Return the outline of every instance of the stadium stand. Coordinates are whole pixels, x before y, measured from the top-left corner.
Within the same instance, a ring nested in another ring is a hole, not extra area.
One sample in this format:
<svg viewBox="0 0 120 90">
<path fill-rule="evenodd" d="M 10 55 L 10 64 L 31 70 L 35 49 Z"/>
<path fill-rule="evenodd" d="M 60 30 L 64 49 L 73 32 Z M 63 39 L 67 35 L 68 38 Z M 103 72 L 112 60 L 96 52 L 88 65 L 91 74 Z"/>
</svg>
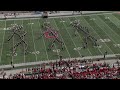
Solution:
<svg viewBox="0 0 120 90">
<path fill-rule="evenodd" d="M 79 60 L 76 60 L 77 59 L 70 61 L 71 60 L 66 61 L 62 60 L 57 62 L 57 61 L 53 63 L 53 62 L 48 63 L 44 63 L 39 66 L 40 67 L 26 68 L 26 71 L 21 71 L 20 73 L 12 74 L 14 75 L 10 74 L 7 78 L 5 78 L 5 74 L 3 75 L 3 79 L 119 79 L 120 73 L 120 69 L 117 65 L 117 68 L 115 65 L 111 66 L 110 65 L 110 64 L 103 62 L 105 63 L 94 63 L 90 61 L 82 60 L 83 61 Z"/>
</svg>

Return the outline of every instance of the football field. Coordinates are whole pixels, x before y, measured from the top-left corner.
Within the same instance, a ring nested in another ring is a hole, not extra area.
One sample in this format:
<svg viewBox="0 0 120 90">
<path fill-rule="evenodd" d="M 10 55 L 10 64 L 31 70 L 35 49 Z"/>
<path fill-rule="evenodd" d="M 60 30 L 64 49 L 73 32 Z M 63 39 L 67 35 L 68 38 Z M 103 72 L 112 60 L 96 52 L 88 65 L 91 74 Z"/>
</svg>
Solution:
<svg viewBox="0 0 120 90">
<path fill-rule="evenodd" d="M 84 56 L 94 56 L 103 55 L 107 50 L 108 54 L 120 54 L 120 14 L 116 13 L 113 14 L 105 14 L 97 15 L 78 16 L 68 17 L 48 18 L 47 21 L 48 22 L 58 31 L 58 35 L 61 40 L 63 41 L 64 45 L 64 49 L 62 50 L 58 43 L 55 43 L 54 48 L 53 46 L 52 50 L 48 50 L 48 47 L 50 43 L 51 43 L 49 39 L 47 39 L 43 36 L 41 36 L 43 32 L 41 25 L 45 22 L 45 19 L 39 18 L 32 19 L 28 18 L 23 19 L 1 20 L 0 21 L 0 65 L 6 65 L 11 63 L 9 62 L 13 61 L 14 64 L 22 63 L 33 62 L 49 60 L 54 60 L 59 59 L 59 56 L 57 55 L 62 55 L 64 59 L 65 58 L 74 58 Z M 82 48 L 83 44 L 83 37 L 84 37 L 82 33 L 77 32 L 77 36 L 74 36 L 74 28 L 70 26 L 70 22 L 74 21 L 75 20 L 79 20 L 82 26 L 84 26 L 88 28 L 90 32 L 91 35 L 95 37 L 98 41 L 96 42 L 100 45 L 94 48 L 90 41 L 88 47 L 89 48 L 84 49 Z M 7 41 L 10 36 L 12 35 L 12 31 L 8 28 L 13 24 L 21 25 L 23 26 L 23 30 L 27 32 L 26 36 L 24 38 L 28 45 L 28 49 L 29 53 L 27 54 L 25 54 L 25 46 L 22 44 L 18 47 L 16 52 L 15 55 L 12 55 L 11 52 L 12 51 L 11 48 L 19 41 L 19 37 L 15 36 L 9 41 Z M 58 53 L 56 52 L 59 51 Z"/>
</svg>

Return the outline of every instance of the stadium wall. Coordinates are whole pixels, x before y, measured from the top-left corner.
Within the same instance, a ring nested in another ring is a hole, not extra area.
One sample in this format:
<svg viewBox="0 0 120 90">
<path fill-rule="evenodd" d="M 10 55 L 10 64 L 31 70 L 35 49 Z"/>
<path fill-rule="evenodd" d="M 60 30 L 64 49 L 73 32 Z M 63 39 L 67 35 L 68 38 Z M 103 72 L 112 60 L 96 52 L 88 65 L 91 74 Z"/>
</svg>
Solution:
<svg viewBox="0 0 120 90">
<path fill-rule="evenodd" d="M 37 18 L 38 16 L 38 18 L 42 17 L 42 12 L 36 11 L 32 12 L 24 12 L 26 13 L 21 12 L 23 13 L 19 12 L 20 13 L 16 12 L 17 13 L 16 16 L 12 15 L 10 15 L 6 16 L 6 19 L 10 19 L 23 18 Z M 57 13 L 50 14 L 50 12 L 48 12 L 48 16 L 50 17 L 63 16 L 69 16 L 76 15 L 80 15 L 80 13 L 76 12 L 73 14 L 73 11 L 59 11 L 61 12 Z M 94 14 L 97 13 L 95 14 L 104 13 L 110 13 L 114 11 L 82 11 L 82 15 L 90 14 Z M 5 19 L 5 18 L 4 14 L 0 14 L 0 19 Z M 9 11 L 8 15 L 10 13 Z M 39 13 L 38 14 L 38 12 L 39 12 Z"/>
</svg>

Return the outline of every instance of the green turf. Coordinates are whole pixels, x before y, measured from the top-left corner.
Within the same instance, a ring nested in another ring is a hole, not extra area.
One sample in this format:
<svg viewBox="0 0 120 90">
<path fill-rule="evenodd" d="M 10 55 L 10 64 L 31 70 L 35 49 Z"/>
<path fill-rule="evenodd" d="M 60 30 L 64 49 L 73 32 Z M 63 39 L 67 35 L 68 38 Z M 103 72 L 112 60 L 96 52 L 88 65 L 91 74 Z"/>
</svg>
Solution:
<svg viewBox="0 0 120 90">
<path fill-rule="evenodd" d="M 59 37 L 64 43 L 64 50 L 61 50 L 61 48 L 59 44 L 57 43 L 56 42 L 53 48 L 54 49 L 60 49 L 61 51 L 59 54 L 63 56 L 63 58 L 72 58 L 81 57 L 82 55 L 86 56 L 90 56 L 103 55 L 106 50 L 108 53 L 109 54 L 120 54 L 120 50 L 119 47 L 116 47 L 112 44 L 120 44 L 120 19 L 120 14 L 102 14 L 104 15 L 100 15 L 80 16 L 74 17 L 54 18 L 50 18 L 46 20 L 51 23 L 51 24 L 59 33 L 58 32 Z M 0 65 L 6 64 L 10 64 L 11 61 L 13 61 L 13 63 L 35 62 L 40 61 L 51 60 L 55 60 L 60 58 L 58 56 L 53 50 L 49 51 L 48 52 L 48 47 L 50 44 L 50 42 L 51 40 L 46 39 L 43 35 L 41 38 L 39 38 L 43 32 L 41 26 L 44 22 L 45 20 L 41 18 L 35 19 L 29 19 L 29 18 L 26 20 L 23 19 L 19 20 L 14 20 L 0 21 Z M 21 25 L 23 25 L 24 28 L 23 28 L 27 33 L 27 34 L 24 39 L 28 44 L 28 51 L 32 53 L 30 53 L 25 55 L 24 52 L 25 54 L 24 48 L 25 48 L 23 44 L 16 49 L 17 56 L 9 56 L 6 54 L 10 54 L 12 48 L 14 44 L 16 44 L 19 40 L 20 39 L 16 36 L 13 37 L 9 42 L 7 41 L 8 37 L 10 37 L 12 33 L 10 30 L 3 30 L 3 28 L 12 26 L 10 25 L 15 23 Z M 76 51 L 75 52 L 74 48 L 82 47 L 83 41 L 83 37 L 84 37 L 82 33 L 77 33 L 77 34 L 76 38 L 74 35 L 74 31 L 75 29 L 70 26 L 70 22 L 76 20 L 76 19 L 80 20 L 81 25 L 84 26 L 88 27 L 89 30 L 91 35 L 92 35 L 97 39 L 98 39 L 97 43 L 101 46 L 101 48 L 97 47 L 93 47 L 91 42 L 89 40 L 89 45 L 87 49 L 83 49 Z M 109 42 L 101 42 L 100 39 L 108 39 L 111 41 Z M 106 17 L 109 17 L 109 19 L 106 19 Z M 96 20 L 90 20 L 94 18 Z M 35 23 L 33 24 L 27 24 L 29 23 Z M 66 22 L 61 22 L 61 21 L 65 21 Z M 35 53 L 35 52 L 39 52 L 40 53 Z"/>
</svg>

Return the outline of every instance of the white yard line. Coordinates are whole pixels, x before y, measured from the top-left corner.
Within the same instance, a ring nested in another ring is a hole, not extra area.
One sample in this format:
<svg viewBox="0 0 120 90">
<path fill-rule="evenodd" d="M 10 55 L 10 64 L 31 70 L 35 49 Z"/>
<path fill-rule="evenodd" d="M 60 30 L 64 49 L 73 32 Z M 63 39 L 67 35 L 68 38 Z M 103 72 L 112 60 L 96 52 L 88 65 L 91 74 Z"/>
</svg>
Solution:
<svg viewBox="0 0 120 90">
<path fill-rule="evenodd" d="M 110 28 L 111 31 L 115 33 L 113 34 L 116 34 L 119 38 L 120 36 L 114 31 L 113 30 L 110 26 L 109 28 L 109 26 L 106 22 L 105 23 L 100 17 L 96 16 L 103 22 L 104 22 L 104 23 L 109 29 Z M 112 22 L 110 19 L 109 20 Z"/>
<path fill-rule="evenodd" d="M 42 38 L 44 45 L 47 57 L 48 61 L 49 59 L 46 47 L 45 42 L 43 36 L 42 37 Z M 38 18 L 39 27 L 41 30 L 40 25 L 39 19 Z M 40 29 L 41 33 L 43 32 L 41 31 Z"/>
<path fill-rule="evenodd" d="M 102 55 L 103 55 L 102 51 L 97 47 L 97 48 Z"/>
<path fill-rule="evenodd" d="M 55 49 L 57 50 L 56 44 L 54 42 Z M 60 56 L 59 58 L 60 54 L 57 52 L 58 57 L 60 60 Z M 48 22 L 47 18 L 46 21 L 47 22 Z"/>
<path fill-rule="evenodd" d="M 84 17 L 82 18 L 85 20 L 86 24 L 87 22 L 88 24 L 94 31 L 99 37 L 100 39 L 101 37 L 99 35 L 91 25 L 84 19 Z M 108 47 L 108 46 L 104 41 L 104 45 L 106 45 L 113 54 L 114 54 L 112 50 Z M 103 54 L 103 53 L 102 52 L 102 54 Z"/>
<path fill-rule="evenodd" d="M 115 21 L 117 24 L 117 25 L 114 23 L 115 22 L 110 19 L 109 20 L 113 23 L 119 28 L 120 28 L 120 27 L 117 26 L 120 25 L 120 23 L 119 19 L 115 16 L 111 14 L 111 16 L 108 16 L 116 19 Z M 117 19 L 117 23 L 116 21 Z M 104 16 L 105 16 L 105 15 L 104 14 Z"/>
<path fill-rule="evenodd" d="M 36 52 L 35 43 L 33 34 L 32 23 L 31 25 L 32 35 L 34 47 L 35 52 L 34 50 L 35 54 L 36 60 L 37 62 L 37 57 Z M 31 24 L 31 19 L 30 22 Z"/>
<path fill-rule="evenodd" d="M 13 48 L 14 46 L 14 35 L 13 37 Z M 12 61 L 13 63 L 14 56 L 13 54 L 12 57 Z"/>
<path fill-rule="evenodd" d="M 100 27 L 96 22 L 97 21 L 93 21 L 106 33 L 106 35 L 116 44 L 117 44 L 107 33 L 107 32 Z M 110 27 L 110 29 L 111 29 L 111 28 Z"/>
<path fill-rule="evenodd" d="M 109 28 L 111 28 L 111 31 L 115 33 L 119 38 L 120 36 L 120 35 L 117 34 L 113 29 L 106 24 Z M 116 27 L 118 27 L 113 21 L 112 22 L 110 18 L 109 20 L 113 23 L 114 23 Z M 114 17 L 119 21 L 120 20 L 115 17 L 116 16 L 111 15 Z M 102 19 L 102 21 L 103 21 L 103 20 Z M 105 22 L 104 21 L 104 23 L 105 23 Z"/>
<path fill-rule="evenodd" d="M 25 59 L 25 44 L 24 47 L 24 64 L 26 62 Z M 25 31 L 23 23 L 23 19 L 22 22 L 23 30 Z M 24 37 L 23 38 L 24 40 Z"/>
<path fill-rule="evenodd" d="M 0 62 L 1 63 L 2 54 L 3 50 L 4 39 L 5 35 L 5 30 L 4 33 L 3 38 L 1 51 Z M 6 27 L 6 20 L 5 22 L 5 29 Z"/>
<path fill-rule="evenodd" d="M 120 37 L 117 33 L 113 31 L 113 29 L 106 24 L 102 19 L 97 16 L 101 21 L 102 22 L 113 32 L 118 36 Z M 117 45 L 119 43 L 117 43 L 113 40 Z M 112 34 L 112 33 L 111 32 L 111 34 Z M 120 48 L 120 47 L 119 46 L 119 48 Z"/>
<path fill-rule="evenodd" d="M 13 49 L 14 45 L 14 35 L 12 40 L 13 40 L 12 44 L 13 42 L 13 46 L 12 49 L 13 47 L 12 52 L 12 63 L 14 58 L 13 51 L 14 47 Z M 14 19 L 14 23 L 15 25 L 15 21 Z"/>
<path fill-rule="evenodd" d="M 83 40 L 79 33 L 78 32 L 77 30 L 77 32 L 79 36 L 79 37 L 83 42 Z M 92 55 L 92 54 L 88 48 L 87 47 L 88 52 Z M 69 18 L 67 19 L 71 22 Z M 76 16 L 75 18 L 77 19 Z"/>
<path fill-rule="evenodd" d="M 59 58 L 60 54 L 57 52 L 58 57 L 60 60 L 60 56 Z M 56 44 L 54 42 L 55 48 L 57 50 Z"/>
<path fill-rule="evenodd" d="M 64 42 L 64 44 L 69 56 L 69 58 L 71 58 L 70 54 L 68 50 L 64 40 L 63 39 L 62 35 L 59 33 L 61 37 L 63 42 Z M 60 31 L 54 19 L 53 20 L 58 30 Z"/>
<path fill-rule="evenodd" d="M 63 23 L 64 26 L 66 31 L 67 31 L 67 32 L 73 43 L 76 49 L 77 47 L 75 43 L 67 29 L 65 24 Z M 78 50 L 79 55 L 81 56 L 80 52 Z M 60 19 L 62 20 L 61 17 Z"/>
</svg>

